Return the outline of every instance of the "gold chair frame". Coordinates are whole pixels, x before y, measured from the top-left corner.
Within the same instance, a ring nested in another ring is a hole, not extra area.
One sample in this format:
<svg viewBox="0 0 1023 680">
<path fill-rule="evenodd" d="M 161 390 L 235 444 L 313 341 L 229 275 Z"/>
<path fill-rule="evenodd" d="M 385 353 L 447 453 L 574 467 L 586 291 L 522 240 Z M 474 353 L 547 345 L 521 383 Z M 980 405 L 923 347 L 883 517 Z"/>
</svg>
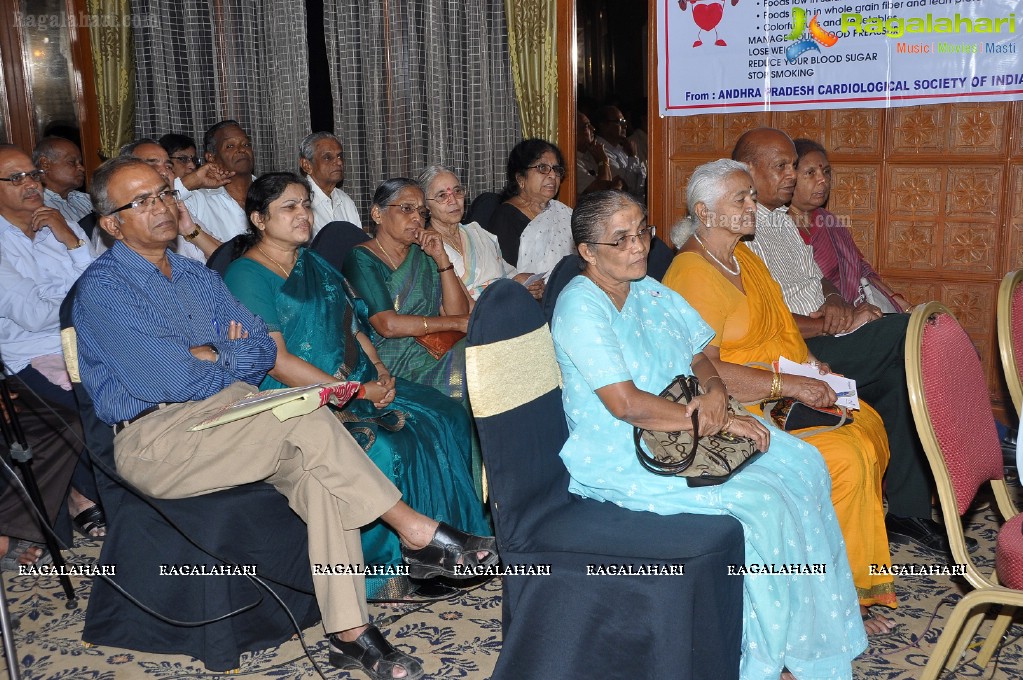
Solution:
<svg viewBox="0 0 1023 680">
<path fill-rule="evenodd" d="M 1023 381 L 1017 368 L 1016 355 L 1012 339 L 1012 298 L 1017 287 L 1023 280 L 1023 268 L 1010 272 L 1003 278 L 1000 284 L 997 299 L 996 320 L 999 351 L 1004 375 L 1017 416 L 1020 416 L 1023 405 Z"/>
<path fill-rule="evenodd" d="M 906 335 L 905 357 L 911 407 L 916 427 L 934 477 L 952 554 L 956 562 L 965 566 L 965 578 L 974 589 L 963 597 L 955 606 L 921 676 L 921 680 L 937 680 L 951 652 L 953 662 L 960 659 L 981 625 L 989 605 L 997 604 L 1006 606 L 995 621 L 977 657 L 977 664 L 985 668 L 1011 620 L 1015 607 L 1023 607 L 1023 592 L 1000 585 L 996 571 L 987 578 L 972 560 L 967 549 L 951 480 L 924 397 L 921 362 L 921 346 L 925 324 L 938 313 L 954 316 L 942 303 L 930 302 L 916 308 L 910 319 Z M 990 481 L 999 511 L 1006 522 L 1018 513 L 1003 479 Z"/>
</svg>

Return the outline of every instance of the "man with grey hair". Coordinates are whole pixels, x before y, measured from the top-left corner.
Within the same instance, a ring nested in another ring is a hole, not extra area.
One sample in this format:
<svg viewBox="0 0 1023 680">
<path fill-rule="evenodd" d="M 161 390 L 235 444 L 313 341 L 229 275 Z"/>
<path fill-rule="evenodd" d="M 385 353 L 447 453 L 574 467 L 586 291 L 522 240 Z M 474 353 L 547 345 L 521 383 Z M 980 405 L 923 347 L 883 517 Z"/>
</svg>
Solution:
<svg viewBox="0 0 1023 680">
<path fill-rule="evenodd" d="M 159 498 L 185 498 L 258 481 L 270 482 L 306 523 L 313 586 L 329 641 L 331 663 L 338 668 L 360 668 L 373 677 L 423 677 L 419 661 L 393 648 L 374 625 L 368 623 L 360 529 L 379 520 L 392 527 L 401 538 L 403 558 L 412 573 L 434 573 L 468 579 L 476 566 L 493 566 L 498 560 L 494 538 L 470 535 L 421 515 L 400 500 L 401 492 L 385 477 L 334 415 L 326 408 L 283 421 L 269 411 L 195 432 L 192 424 L 249 394 L 275 364 L 278 350 L 264 323 L 231 295 L 218 274 L 167 249 L 178 235 L 179 203 L 169 183 L 145 163 L 129 158 L 116 158 L 99 167 L 91 184 L 100 226 L 118 241 L 81 276 L 71 312 L 77 332 L 82 383 L 94 401 L 97 416 L 113 428 L 117 472 L 144 493 Z M 352 565 L 344 574 L 325 572 L 322 565 Z"/>
<path fill-rule="evenodd" d="M 44 180 L 45 189 L 43 199 L 46 206 L 56 209 L 70 222 L 78 222 L 92 212 L 91 199 L 87 193 L 77 190 L 83 186 L 86 174 L 80 149 L 72 142 L 63 138 L 50 136 L 39 141 L 33 151 L 32 160 L 34 165 L 45 173 Z"/>
<path fill-rule="evenodd" d="M 731 157 L 749 165 L 757 193 L 756 235 L 747 245 L 765 262 L 813 355 L 835 370 L 856 380 L 858 393 L 882 415 L 892 455 L 886 475 L 887 521 L 888 534 L 910 539 L 931 550 L 950 551 L 943 527 L 931 518 L 931 484 L 925 455 L 915 429 L 909 403 L 904 354 L 908 315 L 883 315 L 873 304 L 848 305 L 831 282 L 824 278 L 813 257 L 812 249 L 802 238 L 786 207 L 793 195 L 796 182 L 795 164 L 797 159 L 794 143 L 782 130 L 761 127 L 744 133 L 737 142 Z"/>
<path fill-rule="evenodd" d="M 212 254 L 222 243 L 204 229 L 197 221 L 193 220 L 187 208 L 182 206 L 178 219 L 179 235 L 171 247 L 179 254 L 204 264 Z M 159 143 L 150 138 L 141 138 L 121 146 L 119 157 L 132 157 L 141 160 L 151 167 L 172 187 L 176 183 L 172 164 L 166 151 Z M 113 245 L 115 239 L 102 229 L 96 229 L 92 237 L 93 247 L 97 255 L 102 254 Z"/>
<path fill-rule="evenodd" d="M 309 135 L 302 141 L 299 151 L 299 165 L 301 172 L 310 178 L 311 200 L 314 218 L 312 237 L 326 224 L 333 221 L 346 221 L 361 227 L 362 223 L 354 201 L 339 186 L 345 179 L 345 160 L 343 146 L 336 136 L 328 132 L 316 132 Z"/>
</svg>

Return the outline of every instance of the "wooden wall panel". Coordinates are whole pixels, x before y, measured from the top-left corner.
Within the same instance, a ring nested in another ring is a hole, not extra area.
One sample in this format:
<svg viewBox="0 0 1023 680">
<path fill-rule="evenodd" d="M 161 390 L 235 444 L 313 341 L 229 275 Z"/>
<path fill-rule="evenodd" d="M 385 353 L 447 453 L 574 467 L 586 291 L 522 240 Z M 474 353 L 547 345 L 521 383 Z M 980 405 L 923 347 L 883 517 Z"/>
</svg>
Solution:
<svg viewBox="0 0 1023 680">
<path fill-rule="evenodd" d="M 650 149 L 650 214 L 655 223 L 669 226 L 685 213 L 684 187 L 693 168 L 704 162 L 729 155 L 736 138 L 746 130 L 763 125 L 778 127 L 794 137 L 805 136 L 818 140 L 829 150 L 835 177 L 830 209 L 846 219 L 858 244 L 880 273 L 913 302 L 937 299 L 950 307 L 970 334 L 984 360 L 996 410 L 1003 414 L 1012 410 L 1001 375 L 995 327 L 995 307 L 998 283 L 1006 272 L 1023 264 L 1023 102 L 953 104 L 887 109 L 860 109 L 757 113 L 661 118 L 656 113 L 656 91 L 651 90 L 650 138 L 664 140 Z"/>
</svg>

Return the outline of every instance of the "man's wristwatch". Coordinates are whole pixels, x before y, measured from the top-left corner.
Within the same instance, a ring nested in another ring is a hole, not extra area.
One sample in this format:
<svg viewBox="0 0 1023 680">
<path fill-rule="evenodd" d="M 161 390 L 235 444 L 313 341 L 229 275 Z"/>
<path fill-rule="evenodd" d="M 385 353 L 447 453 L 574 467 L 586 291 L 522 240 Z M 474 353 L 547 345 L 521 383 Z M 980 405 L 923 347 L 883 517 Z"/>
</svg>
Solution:
<svg viewBox="0 0 1023 680">
<path fill-rule="evenodd" d="M 220 354 L 219 350 L 214 344 L 210 343 L 203 346 L 209 348 L 213 352 L 215 356 L 214 361 L 218 361 Z"/>
<path fill-rule="evenodd" d="M 82 239 L 78 239 L 77 243 L 73 246 L 67 247 L 67 250 L 74 250 L 86 245 L 86 241 Z"/>
</svg>

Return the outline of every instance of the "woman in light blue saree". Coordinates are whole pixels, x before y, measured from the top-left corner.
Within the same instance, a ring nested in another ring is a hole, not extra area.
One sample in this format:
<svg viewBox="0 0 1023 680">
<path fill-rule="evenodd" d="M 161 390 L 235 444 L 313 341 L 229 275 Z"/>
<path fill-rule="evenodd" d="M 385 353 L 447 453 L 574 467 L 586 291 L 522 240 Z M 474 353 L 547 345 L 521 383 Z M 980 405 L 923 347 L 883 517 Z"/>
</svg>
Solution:
<svg viewBox="0 0 1023 680">
<path fill-rule="evenodd" d="M 264 321 L 278 345 L 278 362 L 259 387 L 266 389 L 345 379 L 361 382 L 365 393 L 334 412 L 375 463 L 401 491 L 404 499 L 413 509 L 467 532 L 489 534 L 484 510 L 474 491 L 470 463 L 471 424 L 460 403 L 432 388 L 392 376 L 370 340 L 364 305 L 354 297 L 341 274 L 315 253 L 302 247 L 309 237 L 311 217 L 308 186 L 297 176 L 287 172 L 261 176 L 250 188 L 245 207 L 250 217 L 250 248 L 228 268 L 224 281 L 236 297 Z M 393 566 L 401 565 L 398 535 L 380 522 L 363 528 L 362 541 L 366 565 Z M 370 597 L 383 596 L 387 584 L 392 594 L 402 594 L 389 577 L 366 579 Z"/>
</svg>

